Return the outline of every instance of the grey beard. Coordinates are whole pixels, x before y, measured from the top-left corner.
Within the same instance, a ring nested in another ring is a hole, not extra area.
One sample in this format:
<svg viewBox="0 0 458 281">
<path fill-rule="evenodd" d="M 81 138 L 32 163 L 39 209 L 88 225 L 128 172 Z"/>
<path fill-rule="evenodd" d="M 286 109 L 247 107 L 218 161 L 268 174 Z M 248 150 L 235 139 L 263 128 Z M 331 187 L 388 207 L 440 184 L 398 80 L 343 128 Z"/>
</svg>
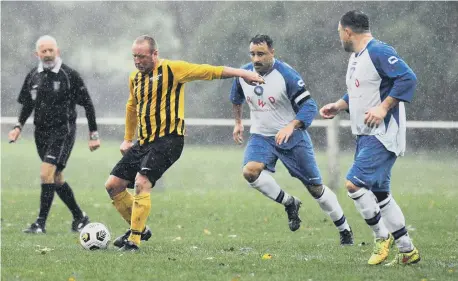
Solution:
<svg viewBox="0 0 458 281">
<path fill-rule="evenodd" d="M 54 68 L 55 64 L 56 66 L 56 59 L 53 61 L 43 61 L 39 59 L 39 62 L 41 62 L 43 66 L 43 68 L 47 69 L 51 69 Z"/>
</svg>

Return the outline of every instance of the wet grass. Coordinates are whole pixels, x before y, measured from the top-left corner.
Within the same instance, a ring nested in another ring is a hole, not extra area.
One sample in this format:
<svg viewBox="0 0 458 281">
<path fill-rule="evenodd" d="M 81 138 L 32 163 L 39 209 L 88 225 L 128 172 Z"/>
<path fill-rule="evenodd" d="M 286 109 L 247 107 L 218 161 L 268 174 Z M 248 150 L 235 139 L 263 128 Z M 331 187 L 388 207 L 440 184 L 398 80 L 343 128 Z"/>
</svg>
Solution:
<svg viewBox="0 0 458 281">
<path fill-rule="evenodd" d="M 292 179 L 282 165 L 278 165 L 276 179 L 288 192 L 301 198 L 304 204 L 301 213 L 303 224 L 300 230 L 293 233 L 289 231 L 285 214 L 282 207 L 247 187 L 240 174 L 243 150 L 235 147 L 205 147 L 187 146 L 179 162 L 167 172 L 163 181 L 153 193 L 151 214 L 148 223 L 153 231 L 152 240 L 142 243 L 140 253 L 119 253 L 112 247 L 105 251 L 91 252 L 83 250 L 78 241 L 78 235 L 70 232 L 71 215 L 57 196 L 48 222 L 46 235 L 26 235 L 20 231 L 36 218 L 39 202 L 39 161 L 32 141 L 25 139 L 14 145 L 2 144 L 1 192 L 1 280 L 200 280 L 427 280 L 458 280 L 458 172 L 458 161 L 455 156 L 437 158 L 431 153 L 422 153 L 399 159 L 393 172 L 393 193 L 405 214 L 410 233 L 424 260 L 418 265 L 400 268 L 371 267 L 365 264 L 373 245 L 371 233 L 342 188 L 336 192 L 355 234 L 356 246 L 343 248 L 338 245 L 338 232 L 297 180 Z M 105 141 L 101 150 L 91 154 L 83 142 L 78 142 L 65 172 L 66 177 L 83 209 L 88 213 L 92 221 L 101 222 L 107 225 L 113 237 L 120 235 L 127 227 L 111 204 L 103 186 L 112 167 L 120 157 L 117 143 Z M 352 155 L 346 154 L 341 157 L 342 180 L 351 162 Z M 325 156 L 320 152 L 318 159 L 320 168 L 326 168 Z M 262 259 L 263 254 L 271 254 L 271 259 Z"/>
</svg>

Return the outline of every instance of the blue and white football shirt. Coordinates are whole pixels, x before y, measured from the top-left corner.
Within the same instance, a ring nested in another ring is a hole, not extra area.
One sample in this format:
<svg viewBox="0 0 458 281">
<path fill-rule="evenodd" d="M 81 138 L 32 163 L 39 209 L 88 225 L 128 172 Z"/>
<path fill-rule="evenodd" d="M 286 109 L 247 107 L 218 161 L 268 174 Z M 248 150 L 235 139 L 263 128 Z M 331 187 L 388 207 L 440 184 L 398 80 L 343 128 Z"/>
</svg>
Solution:
<svg viewBox="0 0 458 281">
<path fill-rule="evenodd" d="M 375 135 L 386 148 L 388 150 L 393 152 L 397 155 L 403 155 L 405 150 L 406 140 L 406 118 L 404 102 L 411 102 L 416 85 L 416 76 L 407 64 L 399 57 L 394 48 L 373 38 L 361 52 L 352 54 L 349 61 L 346 78 L 347 92 L 343 98 L 349 105 L 352 133 L 356 135 Z M 380 105 L 384 99 L 389 96 L 397 99 L 401 102 L 388 112 L 383 122 L 376 128 L 370 128 L 364 124 L 365 114 L 370 108 Z"/>
<path fill-rule="evenodd" d="M 288 125 L 295 117 L 302 104 L 310 97 L 310 93 L 306 90 L 304 82 L 300 74 L 284 62 L 275 59 L 273 65 L 272 70 L 264 76 L 265 84 L 254 86 L 248 84 L 241 78 L 236 78 L 231 89 L 230 98 L 231 102 L 235 104 L 242 104 L 246 99 L 251 111 L 251 118 L 252 124 L 249 133 L 267 136 L 275 136 L 278 131 Z M 249 63 L 241 68 L 248 70 L 254 71 L 253 64 Z"/>
</svg>

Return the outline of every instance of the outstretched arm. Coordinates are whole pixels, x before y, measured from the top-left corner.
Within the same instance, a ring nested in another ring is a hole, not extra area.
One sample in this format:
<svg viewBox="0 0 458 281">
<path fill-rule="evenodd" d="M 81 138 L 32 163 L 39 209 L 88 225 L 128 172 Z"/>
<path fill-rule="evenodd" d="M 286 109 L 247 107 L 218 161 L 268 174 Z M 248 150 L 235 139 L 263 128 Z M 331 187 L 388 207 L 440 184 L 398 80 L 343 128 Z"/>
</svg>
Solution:
<svg viewBox="0 0 458 281">
<path fill-rule="evenodd" d="M 203 80 L 224 79 L 228 78 L 239 77 L 243 78 L 246 82 L 250 84 L 259 83 L 264 83 L 264 79 L 260 75 L 255 72 L 250 71 L 242 69 L 235 68 L 224 66 L 216 66 L 205 64 L 196 64 L 190 63 L 183 61 L 175 61 L 171 63 L 171 67 L 179 82 L 184 83 L 197 80 Z"/>
<path fill-rule="evenodd" d="M 246 83 L 253 85 L 254 84 L 259 83 L 263 84 L 264 82 L 264 78 L 263 80 L 262 76 L 255 72 L 246 70 L 244 69 L 240 69 L 224 66 L 222 74 L 222 79 L 228 78 L 239 77 L 244 79 Z"/>
</svg>

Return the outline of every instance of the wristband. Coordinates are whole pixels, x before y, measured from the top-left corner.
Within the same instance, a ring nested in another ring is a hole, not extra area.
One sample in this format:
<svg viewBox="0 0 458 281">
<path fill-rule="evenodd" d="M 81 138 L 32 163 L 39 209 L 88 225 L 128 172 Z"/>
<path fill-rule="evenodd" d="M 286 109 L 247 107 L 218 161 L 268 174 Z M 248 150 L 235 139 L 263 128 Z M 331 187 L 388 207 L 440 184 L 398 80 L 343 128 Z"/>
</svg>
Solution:
<svg viewBox="0 0 458 281">
<path fill-rule="evenodd" d="M 99 139 L 99 135 L 98 132 L 91 132 L 90 135 L 90 140 L 97 140 Z"/>
<path fill-rule="evenodd" d="M 17 123 L 16 124 L 13 128 L 13 130 L 17 128 L 21 131 L 22 131 L 22 126 L 19 122 Z"/>
</svg>

